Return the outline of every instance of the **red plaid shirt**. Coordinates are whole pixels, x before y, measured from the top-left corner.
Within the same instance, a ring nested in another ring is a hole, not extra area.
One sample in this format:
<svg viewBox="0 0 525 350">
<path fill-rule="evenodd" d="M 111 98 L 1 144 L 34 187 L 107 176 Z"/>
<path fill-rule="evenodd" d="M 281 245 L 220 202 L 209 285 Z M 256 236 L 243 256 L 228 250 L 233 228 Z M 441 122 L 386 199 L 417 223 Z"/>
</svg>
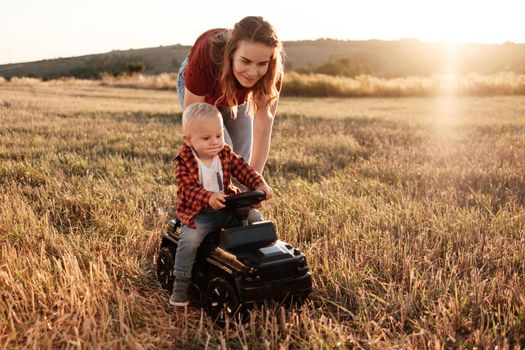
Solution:
<svg viewBox="0 0 525 350">
<path fill-rule="evenodd" d="M 184 144 L 177 155 L 174 160 L 175 164 L 176 179 L 178 186 L 177 194 L 178 196 L 178 203 L 176 211 L 177 218 L 183 223 L 193 228 L 196 228 L 193 218 L 196 215 L 203 209 L 209 206 L 208 202 L 212 192 L 205 190 L 200 182 L 198 163 L 190 147 Z M 240 156 L 234 153 L 228 145 L 225 145 L 223 149 L 218 155 L 222 164 L 224 193 L 228 195 L 235 194 L 241 192 L 230 182 L 231 176 L 235 177 L 240 183 L 253 190 L 259 188 L 265 184 L 261 175 L 254 169 Z"/>
</svg>

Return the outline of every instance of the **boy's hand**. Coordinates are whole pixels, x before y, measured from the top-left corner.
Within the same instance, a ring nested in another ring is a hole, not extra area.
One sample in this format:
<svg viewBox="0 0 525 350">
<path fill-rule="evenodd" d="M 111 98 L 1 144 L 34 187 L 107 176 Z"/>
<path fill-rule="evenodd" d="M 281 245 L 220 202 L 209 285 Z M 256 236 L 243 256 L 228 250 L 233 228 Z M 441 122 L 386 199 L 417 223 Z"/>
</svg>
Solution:
<svg viewBox="0 0 525 350">
<path fill-rule="evenodd" d="M 226 195 L 222 192 L 213 192 L 209 199 L 208 204 L 209 202 L 210 207 L 216 210 L 224 209 L 225 205 L 225 203 L 224 205 Z"/>
</svg>

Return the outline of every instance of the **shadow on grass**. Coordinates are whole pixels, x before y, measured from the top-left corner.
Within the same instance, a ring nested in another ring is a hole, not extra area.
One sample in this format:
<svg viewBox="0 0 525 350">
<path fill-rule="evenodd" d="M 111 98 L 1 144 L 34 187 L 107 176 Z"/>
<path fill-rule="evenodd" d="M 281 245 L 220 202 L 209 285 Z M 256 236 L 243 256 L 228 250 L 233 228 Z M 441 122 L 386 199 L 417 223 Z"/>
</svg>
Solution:
<svg viewBox="0 0 525 350">
<path fill-rule="evenodd" d="M 422 135 L 416 131 L 421 128 L 402 121 L 396 121 L 365 117 L 350 118 L 307 117 L 300 115 L 292 115 L 286 114 L 276 119 L 274 142 L 267 166 L 268 171 L 274 176 L 299 177 L 312 182 L 318 181 L 323 177 L 329 177 L 335 172 L 354 166 L 361 161 L 370 159 L 373 154 L 389 147 L 396 147 L 403 148 L 407 146 L 418 147 L 423 141 Z"/>
<path fill-rule="evenodd" d="M 321 158 L 322 156 L 318 159 L 292 159 L 282 162 L 278 162 L 270 159 L 266 166 L 266 171 L 273 177 L 283 177 L 288 179 L 293 178 L 301 178 L 309 182 L 318 182 L 324 177 L 329 177 L 336 172 L 344 169 L 351 164 L 356 162 L 361 159 L 359 155 L 354 153 L 350 154 L 340 154 L 334 155 L 332 154 L 330 158 Z"/>
<path fill-rule="evenodd" d="M 111 119 L 118 122 L 128 122 L 136 124 L 142 124 L 155 123 L 173 125 L 177 125 L 181 124 L 182 120 L 182 113 L 155 113 L 140 111 L 135 112 L 128 112 L 121 114 L 110 114 L 109 117 Z"/>
</svg>

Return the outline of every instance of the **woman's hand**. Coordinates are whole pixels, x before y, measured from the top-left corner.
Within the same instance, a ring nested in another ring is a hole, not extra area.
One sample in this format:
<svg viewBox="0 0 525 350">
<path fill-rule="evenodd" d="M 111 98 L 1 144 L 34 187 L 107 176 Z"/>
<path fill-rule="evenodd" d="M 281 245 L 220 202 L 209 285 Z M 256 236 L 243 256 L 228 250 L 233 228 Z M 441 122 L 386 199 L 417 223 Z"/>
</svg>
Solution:
<svg viewBox="0 0 525 350">
<path fill-rule="evenodd" d="M 225 193 L 221 192 L 213 192 L 209 199 L 208 204 L 209 202 L 210 207 L 216 210 L 224 209 L 225 205 L 225 197 L 226 197 Z"/>
<path fill-rule="evenodd" d="M 257 190 L 261 190 L 265 192 L 266 194 L 265 200 L 268 200 L 272 198 L 273 196 L 273 192 L 271 188 L 267 185 L 264 185 L 257 188 L 255 189 Z M 262 206 L 261 202 L 260 202 L 256 204 L 251 206 L 251 207 L 256 209 L 261 207 Z"/>
<path fill-rule="evenodd" d="M 273 197 L 273 193 L 272 189 L 267 184 L 256 189 L 257 190 L 261 190 L 265 192 L 266 193 L 266 197 L 265 200 L 268 200 L 272 198 Z"/>
</svg>

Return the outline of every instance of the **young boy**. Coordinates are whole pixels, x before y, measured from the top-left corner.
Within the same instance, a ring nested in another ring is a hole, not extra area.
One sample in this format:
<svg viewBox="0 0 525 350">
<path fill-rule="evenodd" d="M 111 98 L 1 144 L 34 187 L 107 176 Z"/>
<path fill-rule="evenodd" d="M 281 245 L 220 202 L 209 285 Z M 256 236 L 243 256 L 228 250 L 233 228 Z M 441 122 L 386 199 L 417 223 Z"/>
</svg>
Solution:
<svg viewBox="0 0 525 350">
<path fill-rule="evenodd" d="M 272 197 L 272 190 L 260 175 L 228 146 L 224 142 L 222 117 L 219 110 L 214 106 L 206 103 L 194 103 L 186 108 L 183 114 L 182 122 L 184 143 L 175 159 L 176 180 L 178 185 L 178 205 L 176 211 L 177 218 L 182 222 L 181 232 L 176 253 L 174 270 L 175 280 L 172 294 L 170 298 L 170 304 L 177 306 L 186 306 L 188 302 L 188 291 L 192 268 L 199 246 L 208 233 L 222 227 L 230 227 L 238 224 L 237 220 L 227 212 L 219 210 L 224 208 L 225 197 L 240 191 L 230 183 L 230 178 L 234 177 L 241 183 L 251 189 L 265 191 L 267 200 Z"/>
</svg>

